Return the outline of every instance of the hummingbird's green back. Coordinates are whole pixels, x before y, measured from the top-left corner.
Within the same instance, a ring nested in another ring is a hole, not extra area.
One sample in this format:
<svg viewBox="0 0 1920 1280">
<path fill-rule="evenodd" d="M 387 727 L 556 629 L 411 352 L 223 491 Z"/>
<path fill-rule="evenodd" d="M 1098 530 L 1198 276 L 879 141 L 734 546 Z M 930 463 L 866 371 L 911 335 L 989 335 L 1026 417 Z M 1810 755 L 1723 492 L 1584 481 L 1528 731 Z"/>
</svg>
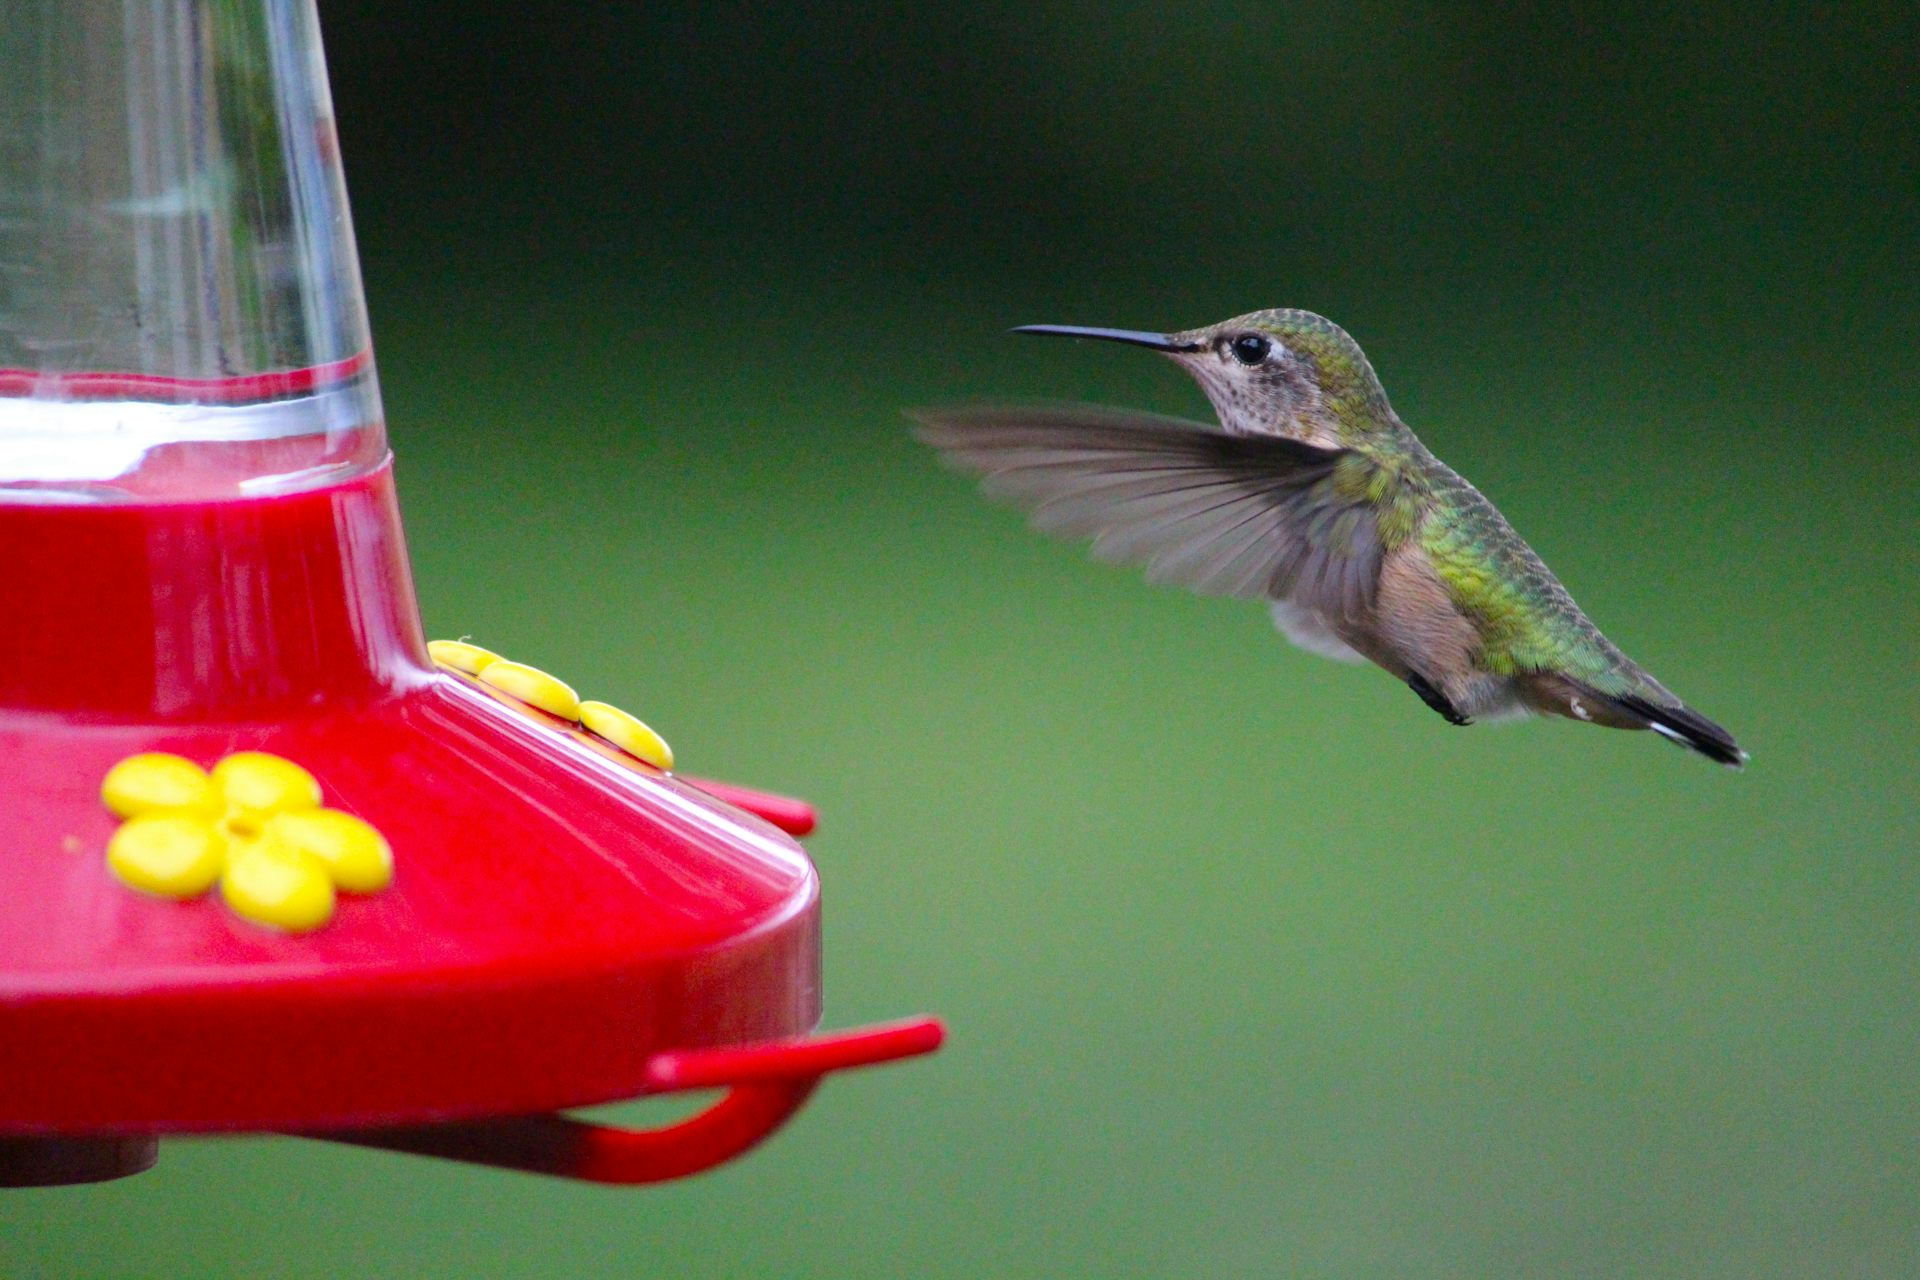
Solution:
<svg viewBox="0 0 1920 1280">
<path fill-rule="evenodd" d="M 1671 696 L 1640 669 L 1591 622 L 1555 576 L 1498 511 L 1477 489 L 1420 446 L 1419 474 L 1429 496 L 1418 542 L 1460 609 L 1474 619 L 1484 642 L 1484 667 L 1497 674 L 1510 676 L 1533 672 L 1566 672 L 1603 692 Z"/>
</svg>

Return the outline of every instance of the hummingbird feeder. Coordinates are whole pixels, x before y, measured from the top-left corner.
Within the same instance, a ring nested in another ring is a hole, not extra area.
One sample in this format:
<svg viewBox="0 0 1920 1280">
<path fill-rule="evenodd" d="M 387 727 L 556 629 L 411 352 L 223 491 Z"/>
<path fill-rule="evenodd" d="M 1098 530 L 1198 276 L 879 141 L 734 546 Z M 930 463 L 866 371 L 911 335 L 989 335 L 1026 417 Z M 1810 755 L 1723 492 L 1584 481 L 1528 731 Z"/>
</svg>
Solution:
<svg viewBox="0 0 1920 1280">
<path fill-rule="evenodd" d="M 465 643 L 425 644 L 404 548 L 312 0 L 46 0 L 0 28 L 0 558 L 8 567 L 0 645 L 0 1185 L 48 1185 L 125 1176 L 153 1163 L 160 1134 L 269 1130 L 617 1184 L 693 1174 L 745 1151 L 785 1121 L 829 1072 L 931 1051 L 943 1033 L 931 1018 L 821 1037 L 819 881 L 796 836 L 814 821 L 804 803 L 677 775 L 664 742 L 633 715 L 579 698 L 559 679 Z M 663 1129 L 632 1131 L 567 1118 L 564 1109 L 682 1088 L 726 1091 L 709 1109 Z"/>
</svg>

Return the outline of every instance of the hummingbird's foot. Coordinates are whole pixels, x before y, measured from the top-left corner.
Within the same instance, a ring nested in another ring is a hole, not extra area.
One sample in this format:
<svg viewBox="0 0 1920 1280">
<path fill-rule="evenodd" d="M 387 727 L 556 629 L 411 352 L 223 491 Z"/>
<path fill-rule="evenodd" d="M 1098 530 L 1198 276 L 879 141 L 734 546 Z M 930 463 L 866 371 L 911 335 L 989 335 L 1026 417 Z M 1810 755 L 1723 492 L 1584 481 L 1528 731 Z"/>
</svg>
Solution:
<svg viewBox="0 0 1920 1280">
<path fill-rule="evenodd" d="M 1461 712 L 1441 693 L 1422 676 L 1416 673 L 1407 677 L 1406 683 L 1426 704 L 1454 726 L 1468 726 L 1473 721 Z"/>
</svg>

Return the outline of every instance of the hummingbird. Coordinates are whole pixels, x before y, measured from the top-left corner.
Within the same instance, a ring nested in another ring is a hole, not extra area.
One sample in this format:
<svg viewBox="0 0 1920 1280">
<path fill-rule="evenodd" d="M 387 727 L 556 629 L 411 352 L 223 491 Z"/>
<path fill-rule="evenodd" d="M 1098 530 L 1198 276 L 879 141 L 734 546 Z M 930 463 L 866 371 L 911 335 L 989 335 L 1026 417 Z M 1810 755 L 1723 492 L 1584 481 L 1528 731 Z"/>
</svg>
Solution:
<svg viewBox="0 0 1920 1280">
<path fill-rule="evenodd" d="M 1727 730 L 1685 704 L 1606 638 L 1492 503 L 1427 449 L 1395 412 L 1360 346 L 1334 322 L 1306 310 L 1260 310 L 1203 328 L 1167 333 L 1055 325 L 1022 325 L 1014 333 L 1099 340 L 1136 345 L 1168 356 L 1196 379 L 1215 409 L 1219 425 L 1093 405 L 978 406 L 914 411 L 920 437 L 957 469 L 982 476 L 986 493 L 1026 509 L 1042 532 L 1091 540 L 1097 558 L 1145 564 L 1148 579 L 1211 594 L 1267 601 L 1278 630 L 1299 647 L 1337 660 L 1370 661 L 1400 680 L 1453 726 L 1543 713 L 1614 728 L 1649 730 L 1724 765 L 1738 768 L 1748 759 Z"/>
</svg>

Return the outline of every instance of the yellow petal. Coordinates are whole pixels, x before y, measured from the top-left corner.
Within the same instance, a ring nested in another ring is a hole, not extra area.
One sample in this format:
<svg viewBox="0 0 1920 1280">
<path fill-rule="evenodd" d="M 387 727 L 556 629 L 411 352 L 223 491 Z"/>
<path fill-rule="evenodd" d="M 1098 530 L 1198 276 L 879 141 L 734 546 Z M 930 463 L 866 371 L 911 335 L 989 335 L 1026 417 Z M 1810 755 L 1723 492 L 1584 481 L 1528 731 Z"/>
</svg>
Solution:
<svg viewBox="0 0 1920 1280">
<path fill-rule="evenodd" d="M 102 783 L 102 800 L 115 815 L 126 818 L 146 813 L 181 809 L 211 815 L 222 806 L 205 770 L 190 760 L 170 753 L 155 752 L 132 755 L 113 766 Z"/>
<path fill-rule="evenodd" d="M 428 654 L 435 663 L 469 674 L 477 675 L 488 666 L 501 659 L 498 655 L 482 647 L 463 641 L 440 640 L 428 642 Z"/>
<path fill-rule="evenodd" d="M 580 701 L 575 691 L 564 682 L 546 672 L 524 664 L 503 659 L 487 665 L 477 678 L 508 695 L 562 719 L 573 721 L 579 720 Z"/>
<path fill-rule="evenodd" d="M 586 729 L 610 742 L 624 751 L 662 770 L 672 770 L 674 759 L 671 748 L 656 731 L 632 714 L 603 702 L 587 701 L 580 704 L 580 721 Z"/>
<path fill-rule="evenodd" d="M 231 754 L 216 764 L 211 775 L 212 782 L 224 798 L 234 820 L 243 825 L 256 825 L 272 812 L 315 807 L 321 802 L 321 791 L 316 779 L 304 768 L 286 759 L 268 753 L 248 751 Z"/>
<path fill-rule="evenodd" d="M 206 891 L 220 875 L 225 858 L 225 842 L 211 823 L 204 818 L 174 812 L 136 816 L 123 823 L 108 841 L 107 863 L 116 876 L 131 887 L 166 897 L 189 898 Z"/>
<path fill-rule="evenodd" d="M 278 814 L 268 821 L 261 837 L 262 844 L 273 850 L 311 857 L 321 865 L 338 888 L 351 892 L 366 893 L 382 890 L 391 882 L 393 867 L 390 845 L 377 829 L 360 818 L 338 810 L 316 809 Z"/>
<path fill-rule="evenodd" d="M 318 928 L 330 919 L 336 903 L 333 882 L 316 859 L 268 847 L 262 840 L 235 850 L 221 879 L 222 895 L 230 907 L 244 919 L 288 932 L 305 932 Z"/>
</svg>

